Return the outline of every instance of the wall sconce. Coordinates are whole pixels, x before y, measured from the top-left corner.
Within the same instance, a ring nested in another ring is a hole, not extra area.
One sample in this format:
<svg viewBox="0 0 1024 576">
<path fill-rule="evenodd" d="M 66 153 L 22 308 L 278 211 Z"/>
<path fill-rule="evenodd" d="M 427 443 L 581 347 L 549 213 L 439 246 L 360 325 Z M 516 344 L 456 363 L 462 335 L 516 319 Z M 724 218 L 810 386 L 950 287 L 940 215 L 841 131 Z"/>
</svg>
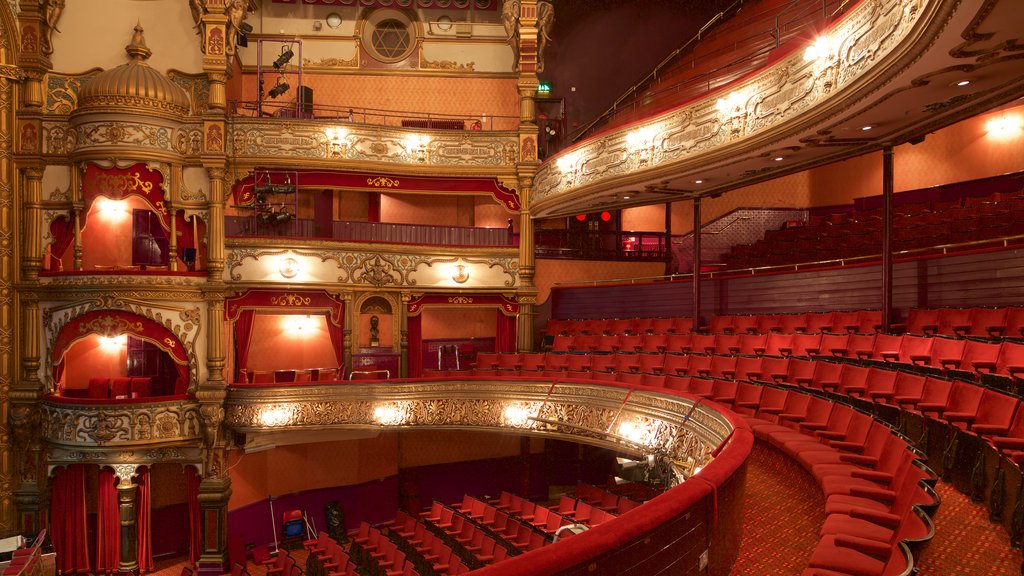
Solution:
<svg viewBox="0 0 1024 576">
<path fill-rule="evenodd" d="M 261 424 L 268 427 L 276 427 L 285 425 L 290 421 L 293 415 L 293 410 L 285 406 L 279 406 L 275 407 L 266 407 L 261 411 L 259 419 Z"/>
<path fill-rule="evenodd" d="M 349 143 L 347 139 L 348 131 L 343 128 L 328 128 L 325 132 L 328 142 L 328 155 L 333 158 L 344 157 L 347 153 Z"/>
<path fill-rule="evenodd" d="M 278 271 L 282 277 L 290 279 L 296 276 L 301 270 L 301 265 L 295 258 L 288 257 L 281 260 Z"/>
<path fill-rule="evenodd" d="M 827 36 L 821 36 L 811 45 L 805 50 L 804 57 L 804 61 L 810 61 L 835 58 L 838 46 Z"/>
<path fill-rule="evenodd" d="M 628 133 L 626 137 L 627 147 L 630 153 L 634 155 L 637 159 L 638 165 L 642 166 L 647 164 L 653 160 L 655 149 L 655 144 L 656 130 L 650 127 L 646 127 Z"/>
<path fill-rule="evenodd" d="M 458 264 L 454 266 L 454 271 L 451 278 L 455 283 L 462 284 L 468 281 L 470 277 L 469 269 L 464 265 L 462 264 Z"/>
<path fill-rule="evenodd" d="M 747 95 L 735 91 L 730 93 L 727 97 L 718 99 L 716 103 L 716 109 L 720 112 L 722 125 L 728 130 L 729 139 L 736 139 L 742 135 L 747 113 L 746 108 Z"/>
<path fill-rule="evenodd" d="M 1015 114 L 1004 114 L 992 118 L 987 121 L 985 126 L 987 135 L 992 138 L 998 140 L 1005 140 L 1012 139 L 1021 135 L 1024 130 L 1024 122 L 1020 116 Z"/>
<path fill-rule="evenodd" d="M 104 219 L 111 220 L 120 220 L 127 216 L 128 212 L 125 201 L 121 200 L 116 200 L 102 197 L 97 200 L 97 208 L 100 214 Z"/>
<path fill-rule="evenodd" d="M 283 323 L 286 330 L 294 334 L 309 334 L 317 325 L 317 320 L 308 315 L 305 316 L 291 315 L 285 318 Z"/>
<path fill-rule="evenodd" d="M 742 112 L 745 106 L 746 97 L 740 93 L 735 91 L 730 93 L 727 97 L 718 99 L 716 103 L 716 108 L 720 113 L 727 114 L 734 114 L 738 112 Z"/>
<path fill-rule="evenodd" d="M 409 407 L 404 403 L 397 403 L 382 404 L 374 408 L 373 418 L 377 423 L 387 426 L 401 425 L 407 422 L 409 418 Z"/>
<path fill-rule="evenodd" d="M 838 71 L 838 53 L 840 42 L 827 36 L 821 36 L 805 50 L 804 57 L 805 61 L 814 63 L 815 75 L 822 77 L 822 87 L 827 94 L 835 84 Z"/>
<path fill-rule="evenodd" d="M 410 135 L 405 141 L 405 147 L 407 152 L 412 158 L 418 162 L 427 162 L 428 154 L 427 146 L 430 141 L 430 137 L 425 135 Z"/>
<path fill-rule="evenodd" d="M 571 186 L 574 185 L 581 175 L 584 157 L 578 151 L 560 156 L 556 162 L 556 166 L 568 180 L 567 185 Z"/>
<path fill-rule="evenodd" d="M 531 421 L 537 409 L 535 405 L 529 403 L 525 404 L 521 403 L 516 403 L 508 405 L 503 413 L 504 421 L 509 426 L 520 428 L 531 427 Z"/>
<path fill-rule="evenodd" d="M 100 346 L 103 351 L 109 353 L 114 353 L 119 352 L 127 346 L 127 335 L 122 333 L 121 335 L 111 336 L 100 336 Z"/>
</svg>

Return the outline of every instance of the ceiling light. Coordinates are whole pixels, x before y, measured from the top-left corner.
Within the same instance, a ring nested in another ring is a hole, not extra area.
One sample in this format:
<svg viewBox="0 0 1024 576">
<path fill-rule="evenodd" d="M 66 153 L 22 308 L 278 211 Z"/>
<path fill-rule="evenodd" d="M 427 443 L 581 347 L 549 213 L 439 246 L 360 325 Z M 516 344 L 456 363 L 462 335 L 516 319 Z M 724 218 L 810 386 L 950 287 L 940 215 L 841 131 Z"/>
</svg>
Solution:
<svg viewBox="0 0 1024 576">
<path fill-rule="evenodd" d="M 872 129 L 873 127 L 869 125 L 865 126 L 864 126 L 860 129 L 863 131 L 868 131 Z"/>
<path fill-rule="evenodd" d="M 784 159 L 784 157 L 779 156 L 774 158 L 774 161 L 783 161 Z"/>
<path fill-rule="evenodd" d="M 968 80 L 963 80 L 956 83 L 956 86 L 961 87 L 966 86 L 970 84 L 970 81 Z"/>
<path fill-rule="evenodd" d="M 628 196 L 624 196 L 623 198 L 624 200 L 628 200 L 632 197 Z"/>
<path fill-rule="evenodd" d="M 694 181 L 695 184 L 702 184 L 703 182 L 703 180 L 699 179 Z"/>
</svg>

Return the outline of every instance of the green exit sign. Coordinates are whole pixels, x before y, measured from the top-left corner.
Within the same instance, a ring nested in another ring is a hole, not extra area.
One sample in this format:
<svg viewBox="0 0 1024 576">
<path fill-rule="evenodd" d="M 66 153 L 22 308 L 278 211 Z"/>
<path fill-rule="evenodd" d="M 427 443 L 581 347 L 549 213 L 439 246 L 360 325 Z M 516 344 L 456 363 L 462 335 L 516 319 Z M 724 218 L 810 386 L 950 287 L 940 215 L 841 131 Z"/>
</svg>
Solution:
<svg viewBox="0 0 1024 576">
<path fill-rule="evenodd" d="M 551 84 L 547 82 L 540 82 L 537 89 L 537 92 L 543 94 L 547 94 L 551 92 Z"/>
</svg>

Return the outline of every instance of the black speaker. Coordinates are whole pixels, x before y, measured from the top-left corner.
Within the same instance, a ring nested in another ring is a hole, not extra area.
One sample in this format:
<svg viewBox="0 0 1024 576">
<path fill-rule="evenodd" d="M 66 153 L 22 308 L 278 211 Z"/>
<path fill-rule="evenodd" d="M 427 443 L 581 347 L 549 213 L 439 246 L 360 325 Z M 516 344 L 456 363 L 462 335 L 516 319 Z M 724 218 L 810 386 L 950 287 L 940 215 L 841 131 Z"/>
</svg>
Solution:
<svg viewBox="0 0 1024 576">
<path fill-rule="evenodd" d="M 303 114 L 312 117 L 313 113 L 313 89 L 307 86 L 300 86 L 298 92 L 300 104 L 300 109 Z"/>
<path fill-rule="evenodd" d="M 339 544 L 344 543 L 347 539 L 346 525 L 344 512 L 337 501 L 331 501 L 325 504 L 325 514 L 327 526 L 326 526 L 328 534 Z"/>
</svg>

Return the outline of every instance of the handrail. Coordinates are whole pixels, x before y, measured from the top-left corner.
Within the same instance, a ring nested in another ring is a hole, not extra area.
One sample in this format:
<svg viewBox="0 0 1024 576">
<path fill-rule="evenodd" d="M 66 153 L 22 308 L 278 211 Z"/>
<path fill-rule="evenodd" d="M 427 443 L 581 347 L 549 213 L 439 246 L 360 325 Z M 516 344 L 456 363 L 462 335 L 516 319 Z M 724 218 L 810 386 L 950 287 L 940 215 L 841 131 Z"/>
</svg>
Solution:
<svg viewBox="0 0 1024 576">
<path fill-rule="evenodd" d="M 228 115 L 235 117 L 259 117 L 258 113 L 262 108 L 262 117 L 272 118 L 277 117 L 292 118 L 297 115 L 306 119 L 359 124 L 388 125 L 387 120 L 399 121 L 395 125 L 399 125 L 401 120 L 460 121 L 465 123 L 465 129 L 474 129 L 495 130 L 495 120 L 506 120 L 514 122 L 516 126 L 501 129 L 514 129 L 519 123 L 519 115 L 483 114 L 479 117 L 461 113 L 429 112 L 376 108 L 361 106 L 349 106 L 329 104 L 311 103 L 304 112 L 297 108 L 296 101 L 281 101 L 229 100 L 227 109 Z M 477 122 L 481 125 L 478 129 L 473 124 Z"/>
<path fill-rule="evenodd" d="M 737 0 L 732 4 L 717 14 L 699 29 L 697 33 L 678 48 L 674 50 L 650 72 L 629 88 L 603 112 L 578 130 L 572 137 L 571 142 L 577 142 L 586 135 L 598 124 L 609 119 L 619 110 L 619 106 L 630 97 L 635 99 L 639 91 L 653 79 L 657 79 L 661 70 L 688 48 L 701 39 L 705 31 L 728 13 L 747 0 Z M 768 52 L 781 45 L 781 36 L 779 16 L 802 0 L 792 0 L 776 17 L 775 28 L 769 32 L 775 39 L 775 47 Z M 852 0 L 842 0 L 837 8 L 830 15 L 827 10 L 827 4 L 830 0 L 822 0 L 822 19 L 833 18 L 844 11 L 847 4 Z M 743 54 L 716 69 L 721 70 L 750 59 L 751 54 Z M 690 82 L 693 78 L 660 89 L 652 94 L 659 94 Z M 697 77 L 702 78 L 709 74 L 705 73 Z M 711 91 L 709 79 L 707 91 Z"/>
<path fill-rule="evenodd" d="M 817 269 L 823 266 L 836 265 L 842 266 L 867 264 L 881 258 L 882 254 L 868 255 L 844 258 L 756 267 L 726 269 L 699 273 L 702 279 L 714 279 L 726 276 L 733 277 L 748 272 L 752 275 L 763 272 L 800 271 L 806 269 Z M 903 250 L 893 252 L 894 257 L 903 257 L 904 261 L 941 249 L 943 255 L 965 251 L 964 247 L 987 245 L 991 246 L 994 242 L 1002 242 L 1002 247 L 1006 248 L 1018 241 L 1024 241 L 1024 234 L 1018 235 L 959 243 L 935 245 L 931 247 Z M 555 282 L 551 286 L 595 286 L 607 284 L 632 284 L 662 281 L 692 280 L 693 272 L 666 275 L 629 278 L 563 282 Z"/>
</svg>

